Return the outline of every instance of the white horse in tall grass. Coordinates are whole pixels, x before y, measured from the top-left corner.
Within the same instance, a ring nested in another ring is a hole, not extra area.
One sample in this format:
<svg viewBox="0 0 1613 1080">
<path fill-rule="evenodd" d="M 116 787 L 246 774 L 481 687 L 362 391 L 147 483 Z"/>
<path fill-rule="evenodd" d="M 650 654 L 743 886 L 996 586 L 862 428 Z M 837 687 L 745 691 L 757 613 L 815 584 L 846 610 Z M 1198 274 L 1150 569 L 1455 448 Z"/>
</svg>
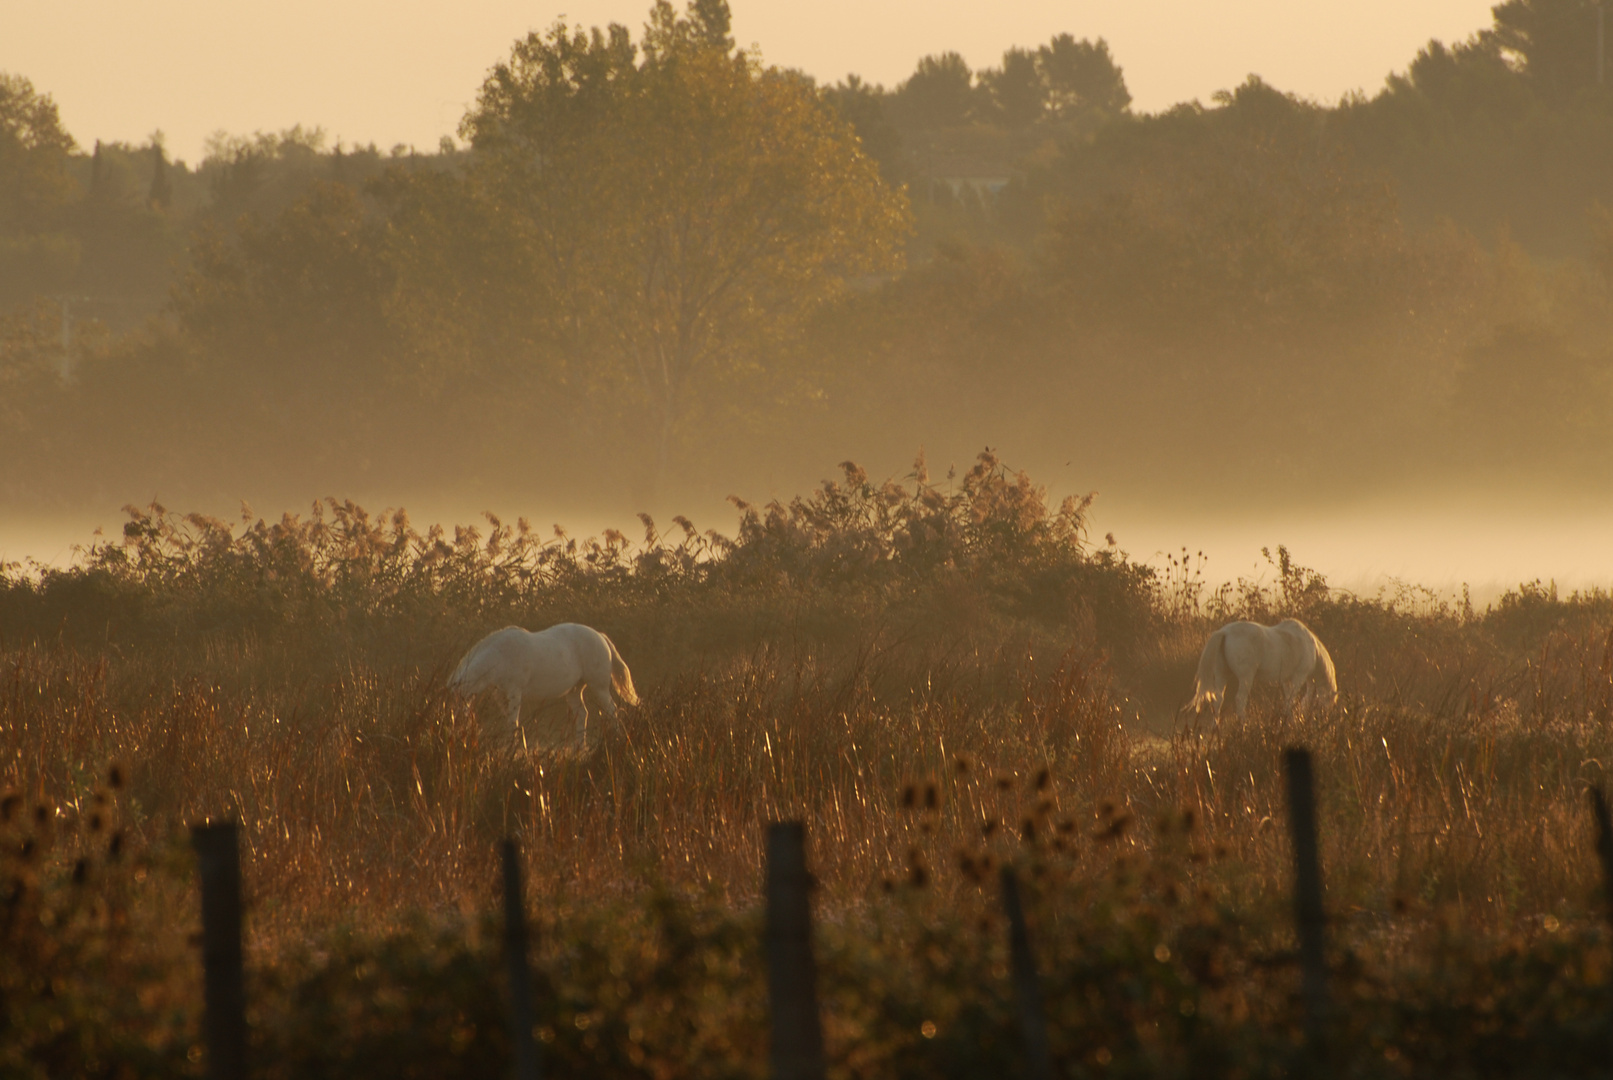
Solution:
<svg viewBox="0 0 1613 1080">
<path fill-rule="evenodd" d="M 535 633 L 513 626 L 492 632 L 470 649 L 448 681 L 448 688 L 470 696 L 493 688 L 503 694 L 510 740 L 518 737 L 522 701 L 566 698 L 575 721 L 577 743 L 585 742 L 588 714 L 585 693 L 612 722 L 616 722 L 616 707 L 611 690 L 627 704 L 639 704 L 630 671 L 611 640 L 605 635 L 582 624 L 563 623 Z"/>
<path fill-rule="evenodd" d="M 1279 686 L 1285 706 L 1292 707 L 1303 687 L 1307 706 L 1313 698 L 1317 680 L 1325 684 L 1328 704 L 1337 700 L 1337 682 L 1334 664 L 1326 648 L 1311 630 L 1295 619 L 1286 619 L 1270 628 L 1247 620 L 1229 623 L 1211 634 L 1201 655 L 1191 701 L 1182 708 L 1197 713 L 1206 707 L 1218 718 L 1230 675 L 1237 677 L 1236 713 L 1243 718 L 1253 688 L 1257 680 Z"/>
</svg>

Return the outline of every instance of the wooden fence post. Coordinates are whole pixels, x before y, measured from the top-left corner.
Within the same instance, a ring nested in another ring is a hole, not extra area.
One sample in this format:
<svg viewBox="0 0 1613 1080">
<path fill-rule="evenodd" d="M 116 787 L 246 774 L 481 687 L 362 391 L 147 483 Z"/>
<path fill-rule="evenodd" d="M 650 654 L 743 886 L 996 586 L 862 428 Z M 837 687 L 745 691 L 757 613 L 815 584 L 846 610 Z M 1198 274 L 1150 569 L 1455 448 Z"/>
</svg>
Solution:
<svg viewBox="0 0 1613 1080">
<path fill-rule="evenodd" d="M 1301 961 L 1307 1038 L 1313 1048 L 1318 1045 L 1327 1008 L 1327 993 L 1324 942 L 1324 923 L 1313 770 L 1310 752 L 1302 748 L 1288 748 L 1284 753 L 1287 778 L 1290 827 L 1295 868 L 1295 911 Z"/>
<path fill-rule="evenodd" d="M 1613 823 L 1604 791 L 1600 786 L 1592 786 L 1589 791 L 1593 814 L 1597 825 L 1596 848 L 1602 870 L 1605 909 L 1604 914 L 1613 927 Z M 1609 1060 L 1613 1063 L 1613 1032 L 1609 1034 Z"/>
<path fill-rule="evenodd" d="M 1005 865 L 1001 871 L 1002 902 L 1009 921 L 1011 971 L 1015 988 L 1016 1004 L 1026 1056 L 1027 1080 L 1051 1080 L 1053 1074 L 1049 1039 L 1040 986 L 1022 905 L 1017 877 L 1012 867 Z"/>
<path fill-rule="evenodd" d="M 237 828 L 233 822 L 193 826 L 192 842 L 197 854 L 202 908 L 202 938 L 205 984 L 205 1033 L 208 1080 L 243 1080 L 246 1072 L 246 1043 L 240 871 Z"/>
<path fill-rule="evenodd" d="M 1590 788 L 1592 808 L 1597 826 L 1596 849 L 1601 866 L 1606 908 L 1606 916 L 1613 924 L 1613 824 L 1604 792 L 1600 786 Z"/>
<path fill-rule="evenodd" d="M 541 1064 L 537 1045 L 533 1037 L 534 1012 L 527 927 L 525 914 L 519 853 L 514 839 L 506 837 L 502 843 L 505 921 L 505 950 L 511 1002 L 510 1025 L 515 1080 L 540 1080 Z"/>
<path fill-rule="evenodd" d="M 816 972 L 812 949 L 810 898 L 811 882 L 805 863 L 803 824 L 799 821 L 769 824 L 767 837 L 765 942 L 772 1021 L 771 1063 L 774 1080 L 824 1080 L 825 1064 L 821 1024 L 816 993 Z"/>
</svg>

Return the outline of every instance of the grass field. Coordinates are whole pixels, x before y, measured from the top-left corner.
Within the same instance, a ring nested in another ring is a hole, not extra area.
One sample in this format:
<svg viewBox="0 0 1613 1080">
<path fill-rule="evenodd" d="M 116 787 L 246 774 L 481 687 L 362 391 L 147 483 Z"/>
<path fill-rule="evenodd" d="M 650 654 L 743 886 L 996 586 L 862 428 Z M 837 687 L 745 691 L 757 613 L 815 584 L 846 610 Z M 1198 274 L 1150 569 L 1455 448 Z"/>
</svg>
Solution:
<svg viewBox="0 0 1613 1080">
<path fill-rule="evenodd" d="M 230 817 L 243 826 L 254 1052 L 265 1075 L 495 1075 L 508 1062 L 493 923 L 497 840 L 515 834 L 526 856 L 544 1041 L 555 1076 L 762 1076 L 767 1056 L 758 899 L 766 822 L 806 820 L 834 1076 L 969 1076 L 1019 1060 L 993 868 L 1014 863 L 1025 875 L 1061 1075 L 1287 1075 L 1301 1064 L 1280 752 L 1304 744 L 1316 753 L 1336 1013 L 1325 1070 L 1344 1075 L 1571 1075 L 1606 1070 L 1613 971 L 1585 793 L 1613 762 L 1613 598 L 1525 585 L 1482 612 L 1411 590 L 1370 599 L 1341 594 L 1278 551 L 1271 582 L 1206 591 L 1188 557 L 1149 569 L 1084 536 L 1085 503 L 1050 507 L 1032 481 L 987 457 L 962 477 L 876 485 L 848 464 L 845 478 L 787 506 L 741 507 L 737 540 L 696 531 L 581 542 L 496 522 L 449 537 L 339 503 L 273 526 L 134 511 L 123 543 L 92 550 L 68 572 L 8 571 L 0 591 L 0 787 L 6 788 L 4 931 L 17 962 L 0 979 L 0 1072 L 17 1075 L 200 1075 L 197 908 L 183 826 Z M 466 647 L 495 626 L 568 620 L 605 629 L 630 663 L 644 702 L 586 748 L 565 744 L 563 709 L 530 716 L 519 752 L 498 743 L 444 681 Z M 1341 676 L 1340 702 L 1295 718 L 1259 694 L 1247 720 L 1172 727 L 1206 633 L 1222 620 L 1298 615 L 1329 645 Z"/>
</svg>

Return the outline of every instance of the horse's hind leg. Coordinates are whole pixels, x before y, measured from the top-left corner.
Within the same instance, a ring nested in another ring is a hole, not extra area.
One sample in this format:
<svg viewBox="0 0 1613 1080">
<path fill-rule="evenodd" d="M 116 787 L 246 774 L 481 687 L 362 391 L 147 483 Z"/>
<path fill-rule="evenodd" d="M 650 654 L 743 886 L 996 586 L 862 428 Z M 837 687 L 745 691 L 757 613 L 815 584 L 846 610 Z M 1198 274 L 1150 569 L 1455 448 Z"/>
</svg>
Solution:
<svg viewBox="0 0 1613 1080">
<path fill-rule="evenodd" d="M 518 740 L 521 734 L 520 721 L 521 700 L 522 696 L 519 690 L 505 690 L 507 709 L 506 715 L 507 729 L 505 736 L 512 745 Z"/>
<path fill-rule="evenodd" d="M 617 715 L 617 708 L 607 682 L 601 687 L 596 687 L 592 682 L 586 685 L 587 698 L 591 698 L 602 714 L 616 727 L 620 728 L 620 722 Z"/>
<path fill-rule="evenodd" d="M 1255 675 L 1252 671 L 1247 673 L 1237 672 L 1238 686 L 1235 703 L 1236 714 L 1240 720 L 1245 719 L 1249 699 L 1252 692 L 1255 680 Z"/>
<path fill-rule="evenodd" d="M 588 713 L 583 692 L 583 686 L 579 684 L 568 691 L 565 696 L 575 721 L 575 739 L 578 744 L 583 744 L 586 738 L 587 722 Z"/>
</svg>

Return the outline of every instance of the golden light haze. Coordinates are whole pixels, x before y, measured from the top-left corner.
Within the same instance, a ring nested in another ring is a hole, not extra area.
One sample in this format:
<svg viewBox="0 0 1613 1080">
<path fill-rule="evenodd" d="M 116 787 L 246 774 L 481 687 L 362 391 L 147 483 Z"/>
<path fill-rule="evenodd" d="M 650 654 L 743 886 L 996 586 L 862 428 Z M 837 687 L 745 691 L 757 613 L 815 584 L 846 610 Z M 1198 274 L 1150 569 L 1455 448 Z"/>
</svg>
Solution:
<svg viewBox="0 0 1613 1080">
<path fill-rule="evenodd" d="M 346 142 L 432 147 L 454 131 L 489 66 L 505 58 L 514 39 L 562 18 L 589 26 L 619 21 L 637 31 L 646 15 L 644 0 L 582 0 L 538 4 L 491 0 L 454 4 L 368 0 L 284 0 L 278 3 L 222 4 L 209 0 L 65 0 L 37 3 L 0 4 L 0 70 L 21 74 L 55 98 L 67 129 L 83 143 L 100 139 L 139 142 L 161 128 L 174 155 L 195 162 L 207 135 L 317 125 Z M 817 3 L 741 0 L 733 5 L 736 40 L 760 46 L 764 59 L 833 82 L 852 72 L 888 87 L 908 77 L 920 56 L 953 49 L 976 68 L 997 63 L 1007 47 L 1033 45 L 1061 32 L 1108 40 L 1139 110 L 1153 111 L 1237 85 L 1252 72 L 1284 90 L 1330 102 L 1353 90 L 1375 91 L 1387 73 L 1402 68 L 1428 39 L 1460 40 L 1489 22 L 1487 0 L 1235 0 L 1214 4 L 1169 0 L 1020 0 L 993 4 L 907 0 L 823 0 Z"/>
</svg>

